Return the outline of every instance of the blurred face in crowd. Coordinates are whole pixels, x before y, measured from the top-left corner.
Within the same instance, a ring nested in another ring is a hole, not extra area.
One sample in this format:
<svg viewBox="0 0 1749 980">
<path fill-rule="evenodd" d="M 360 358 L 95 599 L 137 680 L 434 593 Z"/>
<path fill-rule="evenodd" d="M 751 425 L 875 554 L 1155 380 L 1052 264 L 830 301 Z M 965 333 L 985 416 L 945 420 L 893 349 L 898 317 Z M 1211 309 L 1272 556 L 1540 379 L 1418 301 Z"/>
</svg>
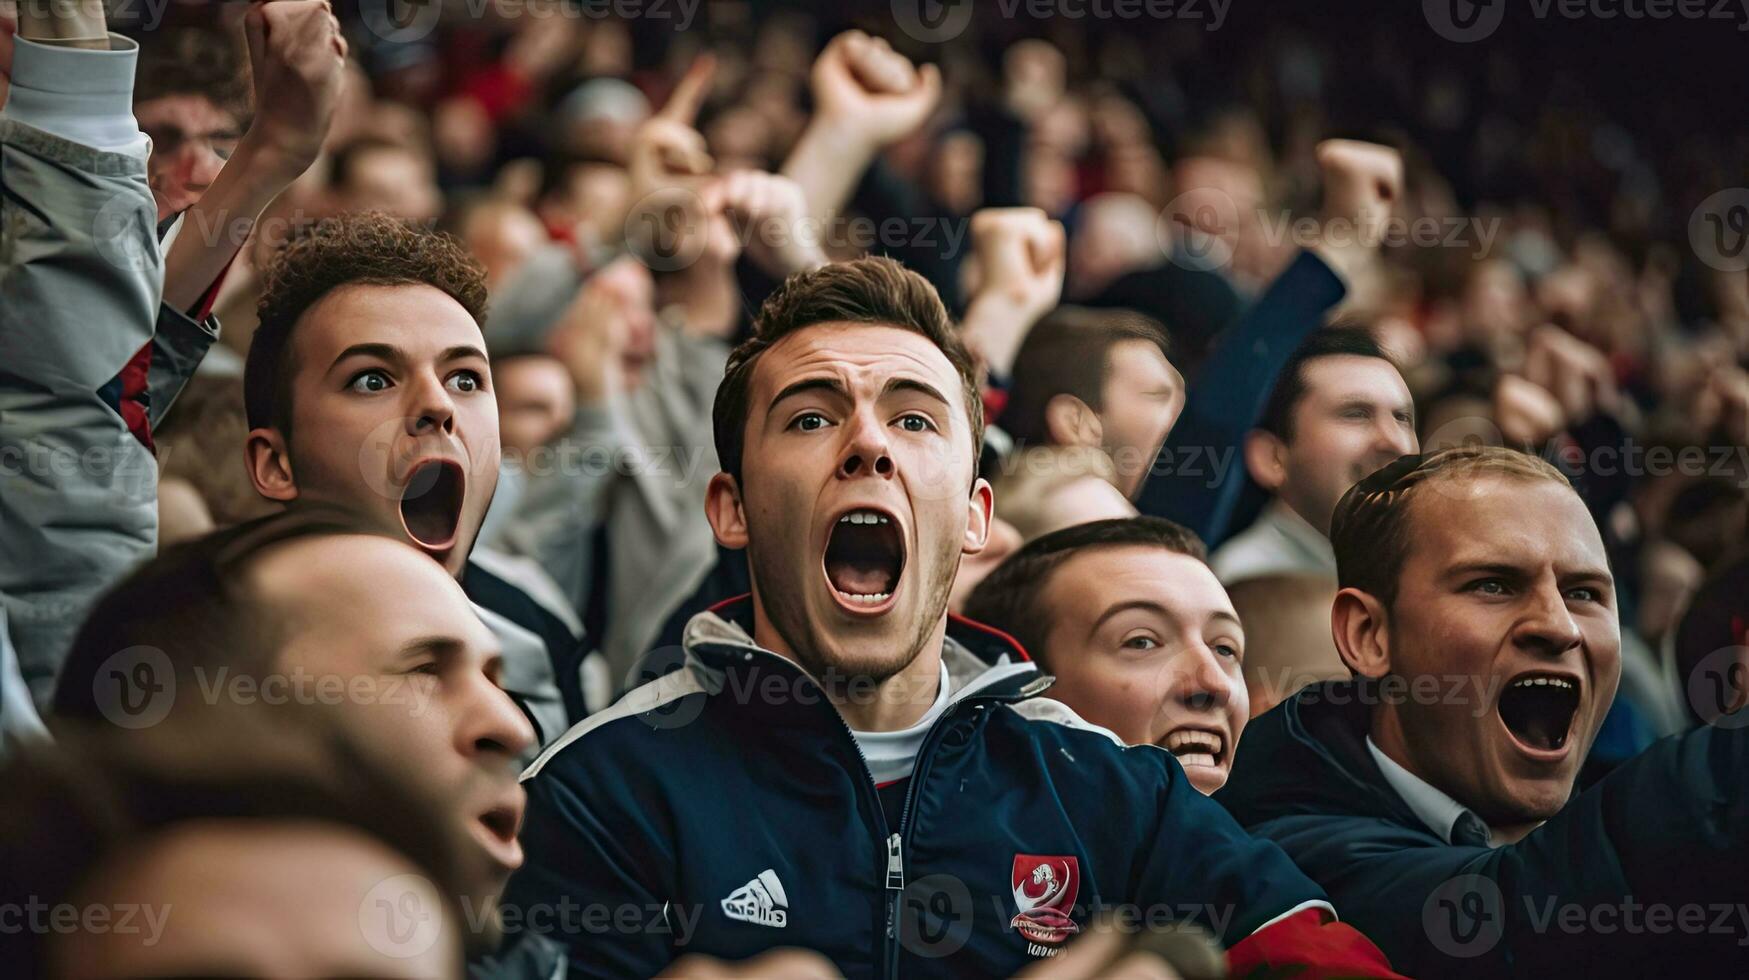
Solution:
<svg viewBox="0 0 1749 980">
<path fill-rule="evenodd" d="M 1087 547 L 1065 560 L 1050 576 L 1039 596 L 1050 618 L 1047 670 L 1058 678 L 1050 694 L 1089 721 L 1112 730 L 1127 743 L 1158 745 L 1175 756 L 1198 791 L 1211 794 L 1225 783 L 1239 736 L 1248 717 L 1248 696 L 1242 673 L 1244 633 L 1227 595 L 1204 561 L 1153 545 Z"/>
<path fill-rule="evenodd" d="M 416 222 L 433 221 L 442 210 L 442 197 L 437 187 L 431 161 L 401 146 L 379 146 L 360 151 L 349 160 L 343 183 L 336 190 L 341 211 L 380 209 L 401 218 Z"/>
<path fill-rule="evenodd" d="M 462 876 L 474 908 L 494 905 L 510 873 L 524 858 L 517 837 L 525 798 L 517 779 L 516 759 L 535 739 L 529 721 L 498 685 L 502 661 L 495 639 L 474 614 L 458 584 L 414 550 L 386 538 L 350 534 L 290 542 L 262 556 L 250 573 L 263 600 L 287 618 L 287 639 L 278 656 L 277 669 L 295 679 L 300 672 L 318 686 L 325 677 L 344 678 L 346 694 L 334 707 L 362 749 L 407 775 L 431 798 L 451 804 L 444 816 L 466 846 Z M 498 938 L 494 924 L 472 941 L 494 945 Z"/>
<path fill-rule="evenodd" d="M 364 514 L 429 554 L 455 575 L 463 568 L 496 486 L 500 458 L 498 413 L 481 330 L 465 309 L 445 292 L 426 284 L 386 286 L 350 284 L 330 292 L 306 310 L 291 333 L 287 351 L 291 362 L 291 435 L 284 453 L 292 487 L 265 484 L 260 465 L 253 467 L 258 491 L 273 499 L 323 502 Z"/>
<path fill-rule="evenodd" d="M 568 426 L 575 410 L 575 391 L 569 374 L 561 362 L 545 355 L 530 355 L 501 360 L 494 370 L 502 443 L 507 450 L 526 453 L 552 440 Z"/>
<path fill-rule="evenodd" d="M 1551 480 L 1496 474 L 1434 476 L 1408 501 L 1407 549 L 1396 598 L 1387 611 L 1372 597 L 1351 588 L 1339 593 L 1334 615 L 1336 639 L 1346 662 L 1362 674 L 1441 678 L 1439 699 L 1399 698 L 1375 709 L 1371 734 L 1381 750 L 1498 828 L 1528 827 L 1561 809 L 1616 692 L 1620 671 L 1620 634 L 1613 582 L 1598 529 L 1575 491 Z M 1453 678 L 1463 679 L 1462 694 L 1452 696 Z"/>
<path fill-rule="evenodd" d="M 308 821 L 214 820 L 181 823 L 129 848 L 90 877 L 78 906 L 144 909 L 137 929 L 93 929 L 51 944 L 52 975 L 93 979 L 153 976 L 364 976 L 384 978 L 443 978 L 460 976 L 461 951 L 456 947 L 450 906 L 407 859 L 355 830 Z M 387 917 L 399 911 L 421 921 L 397 923 Z"/>
<path fill-rule="evenodd" d="M 975 476 L 971 423 L 960 378 L 946 355 L 925 336 L 899 327 L 827 322 L 789 333 L 761 354 L 751 374 L 741 485 L 720 473 L 710 487 L 709 515 L 720 543 L 748 549 L 756 606 L 770 630 L 761 641 L 817 674 L 885 680 L 910 665 L 925 645 L 941 643 L 949 592 L 963 556 L 976 554 L 986 546 L 992 510 L 990 486 Z"/>
<path fill-rule="evenodd" d="M 1412 398 L 1396 367 L 1381 358 L 1342 354 L 1307 359 L 1301 366 L 1306 391 L 1292 408 L 1292 432 L 1286 440 L 1258 430 L 1248 439 L 1246 464 L 1255 478 L 1321 533 L 1328 535 L 1333 510 L 1341 495 L 1362 478 L 1400 456 L 1418 451 Z"/>
<path fill-rule="evenodd" d="M 1135 495 L 1183 407 L 1185 395 L 1182 377 L 1155 343 L 1138 339 L 1119 342 L 1111 347 L 1098 415 L 1104 448 L 1116 465 L 1117 487 L 1127 498 Z"/>
<path fill-rule="evenodd" d="M 242 135 L 242 125 L 233 113 L 223 110 L 206 97 L 196 94 L 175 94 L 144 101 L 133 107 L 140 129 L 151 138 L 152 146 L 148 164 L 148 180 L 157 205 L 159 222 L 186 209 L 198 201 L 234 151 Z"/>
<path fill-rule="evenodd" d="M 1074 478 L 1048 490 L 1040 499 L 1035 519 L 1028 527 L 1025 537 L 1029 540 L 1067 527 L 1092 521 L 1136 516 L 1136 507 L 1113 484 L 1101 477 L 1088 475 Z"/>
<path fill-rule="evenodd" d="M 549 240 L 545 230 L 533 213 L 519 205 L 495 202 L 477 207 L 466 221 L 463 232 L 468 249 L 486 269 L 488 289 L 494 292 L 520 268 L 523 262 Z"/>
</svg>

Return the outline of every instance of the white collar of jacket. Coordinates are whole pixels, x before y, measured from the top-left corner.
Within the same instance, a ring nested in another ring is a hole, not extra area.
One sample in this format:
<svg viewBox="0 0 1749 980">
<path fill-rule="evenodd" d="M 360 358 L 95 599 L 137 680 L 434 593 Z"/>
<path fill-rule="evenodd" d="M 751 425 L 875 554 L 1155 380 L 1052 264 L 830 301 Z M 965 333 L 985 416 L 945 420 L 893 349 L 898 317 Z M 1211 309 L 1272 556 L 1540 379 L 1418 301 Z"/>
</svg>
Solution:
<svg viewBox="0 0 1749 980">
<path fill-rule="evenodd" d="M 948 673 L 950 704 L 974 695 L 990 695 L 1009 700 L 1022 700 L 1043 693 L 1056 679 L 1043 673 L 1020 646 L 1006 634 L 970 620 L 951 615 L 941 654 Z M 744 596 L 721 604 L 690 619 L 682 635 L 687 665 L 707 691 L 714 693 L 721 691 L 723 670 L 736 661 L 751 662 L 760 657 L 773 658 L 806 675 L 806 670 L 792 661 L 757 645 L 746 626 L 751 616 L 751 599 Z"/>
</svg>

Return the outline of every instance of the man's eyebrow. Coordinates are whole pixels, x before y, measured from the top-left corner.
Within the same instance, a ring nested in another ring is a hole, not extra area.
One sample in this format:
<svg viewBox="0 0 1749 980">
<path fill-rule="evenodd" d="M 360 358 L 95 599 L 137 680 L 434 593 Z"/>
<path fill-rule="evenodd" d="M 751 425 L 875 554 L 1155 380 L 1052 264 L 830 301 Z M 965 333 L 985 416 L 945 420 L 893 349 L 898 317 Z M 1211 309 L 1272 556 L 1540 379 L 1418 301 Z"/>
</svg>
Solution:
<svg viewBox="0 0 1749 980">
<path fill-rule="evenodd" d="M 1462 575 L 1485 574 L 1505 577 L 1522 578 L 1525 574 L 1524 570 L 1508 563 L 1481 561 L 1472 561 L 1450 566 L 1444 574 L 1454 577 Z"/>
<path fill-rule="evenodd" d="M 1095 633 L 1105 622 L 1121 613 L 1134 610 L 1152 612 L 1167 618 L 1173 618 L 1173 614 L 1163 604 L 1150 600 L 1131 600 L 1113 604 L 1104 611 L 1094 622 L 1088 632 Z"/>
<path fill-rule="evenodd" d="M 935 387 L 919 380 L 901 377 L 890 380 L 885 387 L 883 394 L 888 394 L 900 391 L 911 391 L 919 393 L 939 402 L 945 407 L 951 407 L 951 402 Z"/>
<path fill-rule="evenodd" d="M 785 387 L 774 396 L 768 406 L 768 412 L 775 408 L 779 403 L 788 398 L 811 391 L 825 391 L 842 396 L 847 395 L 846 389 L 837 378 L 817 377 L 797 381 Z"/>
<path fill-rule="evenodd" d="M 380 343 L 361 343 L 352 345 L 346 348 L 331 362 L 330 369 L 344 361 L 354 357 L 372 357 L 388 361 L 400 360 L 401 352 L 392 345 Z"/>
<path fill-rule="evenodd" d="M 444 362 L 466 358 L 476 358 L 484 361 L 488 360 L 486 353 L 475 345 L 458 345 L 446 349 L 440 354 L 438 360 Z"/>
<path fill-rule="evenodd" d="M 413 639 L 402 645 L 400 652 L 400 659 L 409 660 L 421 655 L 428 654 L 439 657 L 452 656 L 464 647 L 463 641 L 457 637 L 440 634 L 434 634 Z"/>
<path fill-rule="evenodd" d="M 1527 573 L 1521 568 L 1505 563 L 1479 561 L 1459 564 L 1448 569 L 1446 574 L 1449 578 L 1472 574 L 1489 574 L 1502 577 L 1525 578 Z M 1613 585 L 1613 575 L 1608 569 L 1591 566 L 1583 566 L 1577 569 L 1562 573 L 1559 577 L 1565 580 L 1575 579 L 1604 582 Z"/>
</svg>

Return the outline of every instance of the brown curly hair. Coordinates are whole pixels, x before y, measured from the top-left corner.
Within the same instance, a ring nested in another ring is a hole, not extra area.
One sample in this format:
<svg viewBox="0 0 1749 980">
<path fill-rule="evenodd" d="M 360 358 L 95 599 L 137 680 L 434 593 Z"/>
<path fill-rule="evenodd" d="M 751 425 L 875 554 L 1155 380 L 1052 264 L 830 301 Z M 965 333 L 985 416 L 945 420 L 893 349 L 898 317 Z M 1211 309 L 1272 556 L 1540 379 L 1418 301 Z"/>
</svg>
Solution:
<svg viewBox="0 0 1749 980">
<path fill-rule="evenodd" d="M 290 342 L 293 329 L 306 311 L 334 289 L 348 285 L 427 284 L 444 292 L 459 303 L 478 324 L 484 325 L 488 298 L 484 269 L 454 236 L 430 231 L 382 212 L 368 210 L 327 218 L 295 237 L 266 265 L 258 308 L 259 325 L 251 340 L 244 372 L 245 416 L 250 428 L 274 428 L 290 438 L 290 382 L 295 371 Z"/>
</svg>

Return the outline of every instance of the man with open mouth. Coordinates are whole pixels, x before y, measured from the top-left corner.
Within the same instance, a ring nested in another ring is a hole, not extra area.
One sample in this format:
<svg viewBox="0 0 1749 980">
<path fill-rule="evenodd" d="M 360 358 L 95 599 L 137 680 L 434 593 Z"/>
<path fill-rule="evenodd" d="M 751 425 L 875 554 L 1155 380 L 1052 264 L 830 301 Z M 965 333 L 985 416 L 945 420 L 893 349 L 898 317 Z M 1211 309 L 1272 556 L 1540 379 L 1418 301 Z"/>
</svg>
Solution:
<svg viewBox="0 0 1749 980">
<path fill-rule="evenodd" d="M 511 880 L 506 906 L 540 912 L 544 932 L 568 945 L 573 976 L 650 976 L 684 951 L 737 959 L 776 945 L 818 949 L 846 976 L 1005 976 L 1072 943 L 1103 906 L 1147 909 L 1150 920 L 1192 920 L 1218 938 L 1238 976 L 1264 965 L 1302 967 L 1308 977 L 1393 975 L 1374 946 L 1335 917 L 1321 893 L 1272 845 L 1250 838 L 1188 780 L 1173 756 L 1155 746 L 1130 747 L 1039 694 L 1051 683 L 1008 636 L 946 613 L 960 560 L 986 547 L 994 497 L 974 468 L 983 424 L 975 371 L 933 287 L 890 259 L 862 259 L 792 276 L 762 307 L 753 336 L 732 354 L 713 412 L 721 470 L 710 482 L 706 511 L 719 543 L 748 550 L 752 591 L 690 621 L 682 665 L 573 728 L 524 774 L 531 800 L 522 838 L 531 862 Z"/>
<path fill-rule="evenodd" d="M 965 609 L 968 616 L 1010 632 L 1057 678 L 1051 694 L 1089 721 L 1109 729 L 1131 745 L 1157 745 L 1173 755 L 1197 790 L 1210 794 L 1224 785 L 1250 708 L 1242 670 L 1246 636 L 1232 603 L 1208 566 L 1203 543 L 1187 529 L 1159 517 L 1138 517 L 1095 521 L 1058 530 L 1030 542 L 975 589 Z"/>
<path fill-rule="evenodd" d="M 1399 459 L 1361 481 L 1340 500 L 1332 526 L 1340 588 L 1331 615 L 1333 639 L 1354 679 L 1309 686 L 1252 722 L 1227 786 L 1216 797 L 1250 830 L 1277 842 L 1404 971 L 1415 976 L 1690 975 L 1679 963 L 1715 976 L 1724 963 L 1749 963 L 1739 912 L 1749 836 L 1749 717 L 1663 740 L 1575 796 L 1575 781 L 1618 688 L 1621 640 L 1615 586 L 1599 530 L 1568 480 L 1541 458 L 1502 448 L 1470 447 Z M 1705 909 L 1730 911 L 1731 927 L 1721 932 Z"/>
<path fill-rule="evenodd" d="M 258 494 L 293 507 L 316 503 L 354 511 L 439 562 L 460 584 L 505 653 L 503 684 L 536 727 L 537 745 L 552 740 L 583 712 L 581 624 L 544 575 L 473 546 L 496 487 L 500 456 L 497 409 L 481 329 L 487 298 L 483 270 L 456 241 L 371 211 L 327 219 L 285 248 L 265 270 L 258 331 L 253 335 L 245 369 L 246 465 Z M 559 685 L 561 673 L 579 684 Z"/>
</svg>

